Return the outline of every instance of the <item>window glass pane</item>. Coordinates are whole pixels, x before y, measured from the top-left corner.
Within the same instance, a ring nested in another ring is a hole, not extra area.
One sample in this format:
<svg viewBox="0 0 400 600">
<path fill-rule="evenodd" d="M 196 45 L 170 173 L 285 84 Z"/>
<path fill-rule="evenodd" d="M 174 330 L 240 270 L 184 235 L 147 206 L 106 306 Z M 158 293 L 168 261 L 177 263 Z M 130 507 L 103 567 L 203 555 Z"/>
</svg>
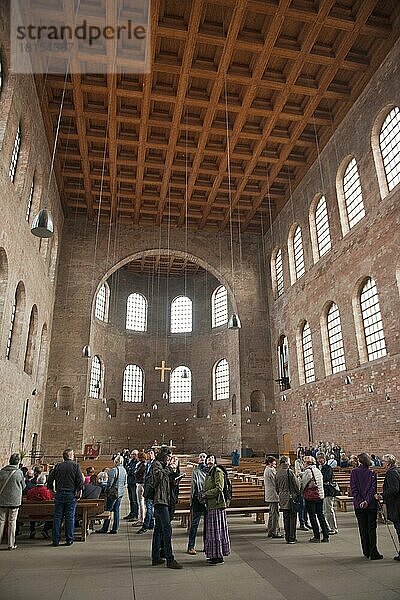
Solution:
<svg viewBox="0 0 400 600">
<path fill-rule="evenodd" d="M 296 279 L 298 279 L 305 274 L 305 270 L 304 257 L 302 239 L 302 233 L 300 227 L 297 227 L 294 234 L 293 243 L 294 261 L 295 267 Z"/>
<path fill-rule="evenodd" d="M 16 310 L 16 301 L 14 301 L 12 308 L 12 310 L 10 324 L 7 340 L 6 352 L 5 359 L 9 359 L 10 355 L 12 339 L 15 320 Z"/>
<path fill-rule="evenodd" d="M 330 232 L 326 200 L 324 196 L 322 196 L 317 205 L 315 213 L 315 220 L 319 258 L 328 252 L 331 248 L 331 243 Z"/>
<path fill-rule="evenodd" d="M 13 183 L 14 180 L 17 166 L 21 140 L 21 135 L 20 126 L 19 124 L 17 130 L 12 153 L 9 170 L 9 177 Z"/>
<path fill-rule="evenodd" d="M 305 378 L 305 382 L 307 383 L 315 381 L 314 363 L 313 356 L 313 352 L 311 332 L 310 326 L 307 322 L 303 327 L 302 338 L 303 354 L 303 358 Z"/>
<path fill-rule="evenodd" d="M 345 171 L 343 181 L 343 189 L 349 225 L 350 229 L 365 216 L 365 212 L 362 195 L 361 185 L 356 160 L 353 158 L 349 163 Z"/>
<path fill-rule="evenodd" d="M 212 302 L 212 327 L 218 327 L 227 323 L 228 321 L 228 312 L 227 291 L 224 286 L 219 286 L 215 291 L 213 295 Z"/>
<path fill-rule="evenodd" d="M 279 249 L 276 255 L 275 263 L 275 267 L 277 295 L 278 297 L 282 295 L 284 290 L 283 268 L 282 255 L 282 251 L 283 250 Z"/>
<path fill-rule="evenodd" d="M 171 403 L 178 403 L 191 402 L 191 388 L 192 380 L 191 371 L 185 366 L 180 366 L 171 371 L 170 384 L 170 395 L 169 399 Z"/>
<path fill-rule="evenodd" d="M 335 373 L 345 370 L 346 368 L 343 342 L 340 315 L 338 306 L 334 303 L 333 303 L 330 308 L 327 315 L 327 321 L 328 339 L 329 343 L 332 372 Z"/>
<path fill-rule="evenodd" d="M 145 297 L 138 293 L 134 293 L 129 295 L 127 301 L 126 324 L 126 329 L 137 331 L 147 331 L 147 301 Z"/>
<path fill-rule="evenodd" d="M 192 301 L 187 297 L 183 296 L 179 296 L 172 301 L 171 308 L 171 333 L 175 333 L 192 332 Z"/>
<path fill-rule="evenodd" d="M 382 126 L 379 137 L 379 141 L 389 192 L 400 182 L 400 107 L 394 107 L 387 116 Z"/>
<path fill-rule="evenodd" d="M 364 286 L 361 292 L 360 299 L 366 345 L 368 357 L 368 360 L 371 361 L 384 356 L 387 354 L 381 314 L 376 284 L 374 280 L 370 278 Z"/>
<path fill-rule="evenodd" d="M 124 372 L 123 387 L 123 401 L 130 402 L 143 402 L 143 373 L 142 369 L 138 366 L 134 364 L 131 364 L 126 367 Z"/>
<path fill-rule="evenodd" d="M 26 221 L 30 222 L 29 221 L 31 212 L 33 198 L 34 190 L 34 179 L 33 177 L 32 181 L 28 199 L 26 215 Z"/>
<path fill-rule="evenodd" d="M 95 398 L 100 398 L 101 378 L 101 364 L 100 360 L 98 356 L 93 356 L 92 361 L 90 377 L 90 386 L 89 393 L 90 397 Z"/>
<path fill-rule="evenodd" d="M 95 310 L 95 317 L 102 321 L 106 321 L 106 315 L 107 301 L 108 297 L 106 284 L 104 283 L 100 288 L 98 292 L 96 297 Z"/>
<path fill-rule="evenodd" d="M 220 400 L 229 399 L 229 365 L 227 359 L 222 359 L 215 365 L 214 372 L 214 400 Z"/>
</svg>

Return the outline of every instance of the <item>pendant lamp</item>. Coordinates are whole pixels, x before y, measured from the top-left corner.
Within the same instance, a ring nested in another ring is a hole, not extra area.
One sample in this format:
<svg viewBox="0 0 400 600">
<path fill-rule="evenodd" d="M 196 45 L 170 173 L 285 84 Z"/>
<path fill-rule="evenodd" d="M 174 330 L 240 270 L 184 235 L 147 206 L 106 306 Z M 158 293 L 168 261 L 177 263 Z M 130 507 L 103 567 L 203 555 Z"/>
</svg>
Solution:
<svg viewBox="0 0 400 600">
<path fill-rule="evenodd" d="M 229 319 L 228 324 L 228 329 L 236 330 L 241 329 L 241 322 L 239 317 L 236 313 L 232 313 Z"/>
<path fill-rule="evenodd" d="M 31 229 L 31 233 L 35 236 L 41 238 L 50 238 L 54 235 L 54 230 L 53 219 L 51 213 L 47 208 L 42 208 L 39 212 L 34 219 L 32 223 Z"/>
<path fill-rule="evenodd" d="M 85 345 L 82 350 L 82 357 L 87 359 L 90 358 L 91 358 L 91 350 L 89 345 Z"/>
<path fill-rule="evenodd" d="M 188 370 L 186 369 L 185 368 L 182 372 L 181 377 L 185 379 L 188 379 L 189 377 Z"/>
</svg>

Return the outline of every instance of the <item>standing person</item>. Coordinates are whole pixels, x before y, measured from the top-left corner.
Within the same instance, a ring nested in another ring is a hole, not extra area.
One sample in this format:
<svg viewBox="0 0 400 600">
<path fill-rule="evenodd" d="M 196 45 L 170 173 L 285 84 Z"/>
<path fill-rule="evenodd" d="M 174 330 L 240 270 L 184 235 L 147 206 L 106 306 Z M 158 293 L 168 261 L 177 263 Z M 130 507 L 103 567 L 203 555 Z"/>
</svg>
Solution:
<svg viewBox="0 0 400 600">
<path fill-rule="evenodd" d="M 67 448 L 63 453 L 63 462 L 56 464 L 49 474 L 47 486 L 51 491 L 55 483 L 56 493 L 52 537 L 52 546 L 59 546 L 61 537 L 61 528 L 63 519 L 65 516 L 65 532 L 66 546 L 72 546 L 74 539 L 74 530 L 75 516 L 77 500 L 81 498 L 83 486 L 83 476 L 78 463 L 74 461 L 74 453 L 73 449 Z"/>
<path fill-rule="evenodd" d="M 324 453 L 317 453 L 317 460 L 319 464 L 319 468 L 323 476 L 324 497 L 323 502 L 323 512 L 329 527 L 329 535 L 337 534 L 338 530 L 336 516 L 334 508 L 334 500 L 335 496 L 334 492 L 333 479 L 334 476 L 332 467 L 326 463 L 326 457 Z"/>
<path fill-rule="evenodd" d="M 183 567 L 174 558 L 172 547 L 172 530 L 169 511 L 170 497 L 170 483 L 171 469 L 169 465 L 171 454 L 171 450 L 164 446 L 157 455 L 151 470 L 154 489 L 154 498 L 153 502 L 155 523 L 152 541 L 152 565 L 154 566 L 162 564 L 166 561 L 160 556 L 161 544 L 163 547 L 167 562 L 166 567 L 173 569 L 180 569 Z"/>
<path fill-rule="evenodd" d="M 124 520 L 132 521 L 136 521 L 138 517 L 138 507 L 136 489 L 136 480 L 135 476 L 136 466 L 138 463 L 138 450 L 133 450 L 130 455 L 130 460 L 127 465 L 126 472 L 127 470 L 127 475 L 128 493 L 130 504 L 130 510 L 129 514 L 123 517 Z"/>
<path fill-rule="evenodd" d="M 133 524 L 134 527 L 142 527 L 144 522 L 146 506 L 144 496 L 144 479 L 146 468 L 146 454 L 143 452 L 138 452 L 138 461 L 136 465 L 135 474 L 136 488 L 138 511 L 138 519 Z"/>
<path fill-rule="evenodd" d="M 277 465 L 275 457 L 271 456 L 266 456 L 266 466 L 264 472 L 264 497 L 265 501 L 269 506 L 269 514 L 267 528 L 267 537 L 275 539 L 282 538 L 284 536 L 280 533 L 279 524 L 279 499 L 276 487 L 276 465 Z"/>
<path fill-rule="evenodd" d="M 297 516 L 296 507 L 293 505 L 292 498 L 297 499 L 300 489 L 298 482 L 294 474 L 290 468 L 290 458 L 286 456 L 281 456 L 279 461 L 280 467 L 276 477 L 276 489 L 279 499 L 279 504 L 283 511 L 285 537 L 286 543 L 291 544 L 296 543 L 296 524 Z"/>
<path fill-rule="evenodd" d="M 206 476 L 204 496 L 206 500 L 207 507 L 206 520 L 206 533 L 205 552 L 210 565 L 224 564 L 224 556 L 230 555 L 230 544 L 226 513 L 226 503 L 224 495 L 224 488 L 225 476 L 223 471 L 217 466 L 215 455 L 208 455 L 207 460 L 208 472 Z"/>
<path fill-rule="evenodd" d="M 206 453 L 203 452 L 199 454 L 198 461 L 198 465 L 193 469 L 192 473 L 190 499 L 190 511 L 191 521 L 188 539 L 188 544 L 187 553 L 191 555 L 196 555 L 195 542 L 199 523 L 202 516 L 204 517 L 203 538 L 203 548 L 205 548 L 206 524 L 206 504 L 202 500 L 204 493 L 207 468 L 206 461 L 207 457 Z"/>
<path fill-rule="evenodd" d="M 323 513 L 323 501 L 324 497 L 323 478 L 321 471 L 316 466 L 316 459 L 312 456 L 307 456 L 304 458 L 305 468 L 301 482 L 301 489 L 304 495 L 307 512 L 309 516 L 310 521 L 313 532 L 313 537 L 308 541 L 316 543 L 320 542 L 320 533 L 317 518 L 322 531 L 322 542 L 329 542 L 329 532 L 327 523 Z"/>
<path fill-rule="evenodd" d="M 361 453 L 357 457 L 360 465 L 351 471 L 350 478 L 350 485 L 355 513 L 358 523 L 362 549 L 364 556 L 373 560 L 378 560 L 383 558 L 377 548 L 377 516 L 378 508 L 377 501 L 375 497 L 377 493 L 377 482 L 376 473 L 370 470 L 371 462 L 369 455 L 365 453 Z"/>
<path fill-rule="evenodd" d="M 153 512 L 154 514 L 153 500 L 149 498 L 145 499 L 145 518 L 142 527 L 135 533 L 142 534 L 149 530 L 154 528 L 154 519 Z M 146 464 L 146 468 L 144 476 L 144 480 L 143 485 L 145 485 L 147 476 L 149 476 L 152 465 L 155 459 L 155 453 L 153 449 L 148 450 L 148 460 Z"/>
<path fill-rule="evenodd" d="M 10 455 L 9 464 L 0 470 L 0 545 L 2 540 L 6 519 L 8 519 L 8 549 L 12 550 L 17 548 L 15 541 L 16 529 L 18 512 L 22 502 L 22 493 L 25 487 L 25 479 L 23 473 L 19 468 L 21 456 L 17 453 Z"/>
<path fill-rule="evenodd" d="M 400 469 L 396 465 L 396 457 L 390 454 L 385 454 L 383 457 L 383 462 L 386 469 L 386 473 L 383 485 L 383 491 L 382 495 L 387 511 L 387 518 L 392 521 L 398 536 L 399 544 L 400 546 Z M 400 562 L 400 551 L 393 559 Z M 379 495 L 376 499 L 380 500 L 382 499 Z"/>
<path fill-rule="evenodd" d="M 301 493 L 298 498 L 298 504 L 297 511 L 298 513 L 300 526 L 299 529 L 303 531 L 307 531 L 310 529 L 310 525 L 308 523 L 308 517 L 304 498 Z M 301 485 L 301 481 L 305 466 L 303 460 L 304 454 L 297 458 L 296 459 L 294 465 L 294 470 L 297 481 L 300 488 Z"/>
<path fill-rule="evenodd" d="M 234 449 L 231 454 L 231 458 L 232 466 L 239 466 L 240 462 L 240 454 L 238 450 L 239 449 Z"/>
<path fill-rule="evenodd" d="M 109 533 L 108 529 L 110 525 L 110 518 L 105 518 L 101 529 L 95 532 L 99 534 L 104 534 L 108 533 L 116 535 L 119 527 L 119 513 L 121 501 L 124 494 L 127 478 L 126 470 L 123 466 L 123 457 L 118 454 L 114 460 L 114 468 L 108 472 L 108 478 L 106 490 L 106 497 L 105 510 L 113 513 L 113 526 Z"/>
</svg>

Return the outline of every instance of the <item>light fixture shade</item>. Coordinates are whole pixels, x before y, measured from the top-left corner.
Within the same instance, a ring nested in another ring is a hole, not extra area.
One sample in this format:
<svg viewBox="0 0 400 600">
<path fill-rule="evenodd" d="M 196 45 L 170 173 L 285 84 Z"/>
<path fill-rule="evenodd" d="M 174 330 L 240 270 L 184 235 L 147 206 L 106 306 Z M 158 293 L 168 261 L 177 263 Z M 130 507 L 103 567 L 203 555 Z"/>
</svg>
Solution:
<svg viewBox="0 0 400 600">
<path fill-rule="evenodd" d="M 42 208 L 39 212 L 34 219 L 31 226 L 31 233 L 35 236 L 41 238 L 48 238 L 52 237 L 54 233 L 54 229 L 53 220 L 51 213 L 47 208 Z"/>
<path fill-rule="evenodd" d="M 168 400 L 168 393 L 166 392 L 165 391 L 162 395 L 162 399 L 164 400 Z"/>
<path fill-rule="evenodd" d="M 185 379 L 187 379 L 189 377 L 187 369 L 184 369 L 182 372 L 182 373 L 181 377 Z"/>
<path fill-rule="evenodd" d="M 82 350 L 82 357 L 85 358 L 90 358 L 91 356 L 91 349 L 89 345 L 85 345 Z"/>
<path fill-rule="evenodd" d="M 232 329 L 234 330 L 241 329 L 241 322 L 239 317 L 236 313 L 232 313 L 229 319 L 228 324 L 228 329 Z"/>
</svg>

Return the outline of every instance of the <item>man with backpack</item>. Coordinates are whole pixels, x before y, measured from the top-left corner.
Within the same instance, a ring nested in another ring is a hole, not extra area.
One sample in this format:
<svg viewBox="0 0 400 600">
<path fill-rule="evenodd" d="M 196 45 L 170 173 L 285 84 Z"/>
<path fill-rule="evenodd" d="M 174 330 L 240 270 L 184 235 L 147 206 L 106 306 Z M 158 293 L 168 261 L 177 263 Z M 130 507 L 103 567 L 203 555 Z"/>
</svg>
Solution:
<svg viewBox="0 0 400 600">
<path fill-rule="evenodd" d="M 203 540 L 203 548 L 205 543 L 205 537 L 206 533 L 205 522 L 206 505 L 201 499 L 204 493 L 204 488 L 207 471 L 206 461 L 207 457 L 206 453 L 203 452 L 199 454 L 198 461 L 198 465 L 193 470 L 192 474 L 190 500 L 191 518 L 191 523 L 189 532 L 187 553 L 191 555 L 196 555 L 195 543 L 198 526 L 202 516 L 204 517 Z"/>
</svg>

